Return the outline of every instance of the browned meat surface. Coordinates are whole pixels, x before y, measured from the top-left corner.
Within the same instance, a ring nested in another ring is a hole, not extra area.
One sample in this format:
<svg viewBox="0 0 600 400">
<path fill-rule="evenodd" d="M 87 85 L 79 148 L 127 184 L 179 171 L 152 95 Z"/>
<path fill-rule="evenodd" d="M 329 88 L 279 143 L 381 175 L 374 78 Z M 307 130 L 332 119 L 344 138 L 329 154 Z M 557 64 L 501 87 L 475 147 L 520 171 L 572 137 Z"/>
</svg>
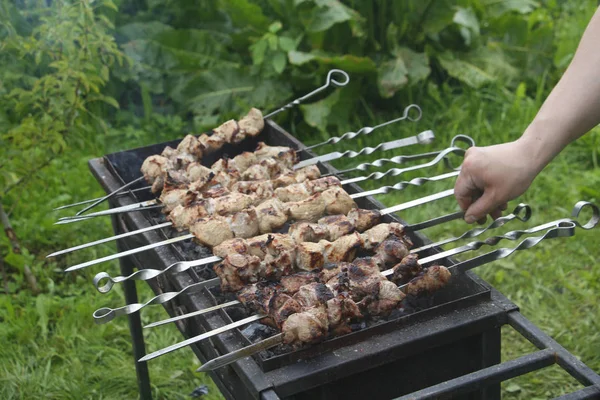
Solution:
<svg viewBox="0 0 600 400">
<path fill-rule="evenodd" d="M 349 234 L 355 231 L 354 227 L 350 220 L 344 215 L 331 215 L 319 219 L 317 223 L 323 226 L 327 231 L 327 240 L 334 241 L 341 237 Z"/>
<path fill-rule="evenodd" d="M 249 238 L 260 234 L 258 217 L 255 209 L 251 208 L 233 214 L 226 217 L 230 228 L 236 238 Z"/>
<path fill-rule="evenodd" d="M 435 266 L 429 267 L 424 270 L 422 274 L 412 279 L 406 288 L 406 294 L 419 295 L 428 292 L 430 293 L 440 289 L 445 286 L 451 277 L 451 273 L 445 266 L 436 265 Z"/>
<path fill-rule="evenodd" d="M 190 228 L 190 232 L 194 235 L 197 242 L 209 247 L 213 247 L 221 243 L 226 240 L 233 239 L 234 235 L 225 217 L 217 216 L 213 216 L 209 218 L 201 218 L 193 223 Z"/>
<path fill-rule="evenodd" d="M 268 304 L 266 308 L 269 315 L 277 328 L 281 328 L 288 318 L 302 311 L 301 305 L 292 297 L 289 295 L 281 292 L 277 292 L 270 297 Z"/>
<path fill-rule="evenodd" d="M 324 193 L 317 193 L 304 200 L 287 203 L 291 219 L 298 221 L 309 221 L 316 222 L 319 218 L 323 216 L 325 209 L 325 202 L 322 195 Z"/>
<path fill-rule="evenodd" d="M 329 332 L 334 335 L 340 335 L 350 333 L 351 329 L 349 325 L 353 320 L 361 319 L 363 316 L 357 304 L 352 299 L 347 296 L 339 294 L 335 297 L 327 301 L 326 305 L 327 309 L 329 329 Z"/>
<path fill-rule="evenodd" d="M 254 200 L 253 196 L 235 192 L 220 197 L 207 199 L 208 204 L 206 207 L 208 212 L 212 214 L 224 215 L 238 212 L 247 208 L 253 204 Z"/>
<path fill-rule="evenodd" d="M 245 135 L 240 129 L 237 121 L 232 119 L 227 121 L 221 125 L 217 128 L 213 130 L 213 136 L 221 137 L 225 143 L 239 143 L 244 139 Z"/>
<path fill-rule="evenodd" d="M 243 288 L 245 284 L 256 282 L 260 265 L 260 259 L 254 256 L 237 254 L 232 254 L 226 256 L 223 260 L 214 266 L 213 268 L 218 277 L 220 278 L 221 290 L 225 292 L 234 292 Z"/>
<path fill-rule="evenodd" d="M 276 189 L 274 193 L 277 198 L 284 202 L 300 201 L 309 197 L 313 193 L 308 190 L 307 186 L 303 183 L 296 183 L 284 187 L 280 187 Z"/>
<path fill-rule="evenodd" d="M 284 343 L 295 346 L 299 346 L 305 343 L 312 343 L 317 342 L 323 339 L 327 336 L 329 326 L 328 321 L 327 309 L 325 305 L 321 305 L 290 315 L 281 327 L 284 334 Z"/>
<path fill-rule="evenodd" d="M 283 276 L 280 281 L 281 286 L 285 293 L 290 294 L 294 294 L 299 290 L 301 286 L 311 283 L 319 281 L 319 274 L 311 272 L 298 272 L 287 276 Z"/>
<path fill-rule="evenodd" d="M 236 173 L 240 173 L 240 172 L 236 166 L 232 161 L 231 159 L 223 157 L 224 158 L 221 158 L 211 165 L 210 170 L 216 174 L 220 172 L 224 172 L 227 173 L 231 172 Z"/>
<path fill-rule="evenodd" d="M 277 159 L 281 166 L 288 168 L 292 168 L 294 164 L 296 164 L 298 160 L 296 153 L 294 149 L 288 147 L 278 146 L 271 146 L 267 145 L 263 142 L 259 142 L 259 143 L 254 153 L 259 160 L 271 158 Z"/>
<path fill-rule="evenodd" d="M 212 178 L 211 173 L 212 175 L 212 170 L 204 166 L 197 162 L 193 162 L 188 165 L 186 169 L 187 178 L 188 178 L 190 182 L 198 181 L 200 180 L 204 181 L 208 181 Z"/>
<path fill-rule="evenodd" d="M 322 241 L 318 243 L 322 245 L 324 255 L 326 262 L 334 262 L 349 261 L 354 259 L 357 249 L 362 247 L 362 237 L 356 232 L 340 238 L 332 242 Z"/>
<path fill-rule="evenodd" d="M 323 273 L 322 279 L 327 279 L 327 285 L 336 293 L 349 291 L 353 299 L 358 301 L 374 292 L 378 286 L 381 280 L 387 280 L 381 274 L 375 262 L 371 258 L 367 258 L 360 262 L 350 263 L 341 265 L 337 268 L 330 269 Z"/>
<path fill-rule="evenodd" d="M 216 198 L 227 195 L 231 193 L 227 188 L 221 187 L 214 187 L 209 189 L 202 191 L 202 197 L 205 198 Z"/>
<path fill-rule="evenodd" d="M 191 155 L 197 159 L 201 159 L 203 154 L 202 153 L 202 145 L 195 136 L 191 135 L 186 135 L 182 141 L 181 141 L 177 147 L 177 152 L 181 153 L 185 153 Z"/>
<path fill-rule="evenodd" d="M 369 314 L 372 315 L 383 315 L 388 314 L 398 306 L 399 304 L 406 296 L 394 283 L 382 278 L 377 284 L 372 287 L 372 291 L 360 301 L 359 306 Z"/>
<path fill-rule="evenodd" d="M 252 194 L 261 199 L 265 199 L 273 197 L 273 186 L 270 180 L 264 181 L 239 181 L 235 183 L 232 187 L 232 191 L 247 194 Z"/>
<path fill-rule="evenodd" d="M 262 203 L 255 207 L 259 221 L 259 228 L 261 233 L 272 232 L 282 227 L 287 222 L 288 218 L 289 207 L 285 204 L 277 199 L 273 198 Z"/>
<path fill-rule="evenodd" d="M 320 170 L 315 165 L 311 165 L 294 171 L 283 173 L 273 180 L 273 186 L 276 188 L 287 186 L 296 183 L 303 182 L 307 180 L 312 180 L 316 179 L 320 177 Z"/>
<path fill-rule="evenodd" d="M 256 155 L 252 152 L 244 152 L 232 158 L 232 162 L 235 166 L 238 171 L 244 171 L 254 164 L 258 162 Z"/>
<path fill-rule="evenodd" d="M 162 210 L 164 213 L 168 213 L 180 205 L 185 205 L 185 201 L 187 192 L 187 189 L 174 189 L 167 191 L 163 191 L 159 198 L 159 200 L 164 206 Z"/>
<path fill-rule="evenodd" d="M 358 232 L 363 232 L 368 229 L 378 224 L 381 219 L 381 215 L 379 211 L 375 210 L 370 210 L 355 208 L 348 212 L 347 215 L 348 218 Z"/>
<path fill-rule="evenodd" d="M 302 242 L 296 246 L 295 264 L 297 269 L 305 271 L 310 271 L 319 270 L 323 267 L 325 259 L 324 258 L 322 245 L 318 243 L 306 242 Z"/>
<path fill-rule="evenodd" d="M 409 254 L 408 246 L 406 240 L 394 236 L 390 236 L 375 248 L 375 257 L 379 264 L 380 268 L 386 268 L 395 264 Z"/>
<path fill-rule="evenodd" d="M 212 186 L 219 185 L 230 190 L 235 183 L 239 180 L 239 173 L 235 172 L 220 172 L 216 174 L 208 184 Z"/>
<path fill-rule="evenodd" d="M 333 298 L 334 296 L 332 292 L 327 285 L 319 282 L 314 282 L 309 284 L 301 286 L 298 290 L 293 297 L 304 309 L 313 307 L 324 304 L 329 300 Z"/>
<path fill-rule="evenodd" d="M 217 246 L 213 247 L 213 255 L 223 258 L 230 254 L 249 254 L 248 247 L 245 239 L 239 238 L 235 238 L 223 242 Z"/>
<path fill-rule="evenodd" d="M 150 184 L 154 183 L 156 179 L 164 175 L 166 171 L 169 166 L 169 160 L 165 157 L 158 155 L 153 155 L 146 158 L 143 163 L 141 169 L 142 174 L 144 175 L 144 179 Z"/>
<path fill-rule="evenodd" d="M 257 136 L 263 130 L 264 126 L 264 119 L 261 111 L 255 108 L 251 108 L 247 115 L 240 119 L 238 123 L 240 129 L 244 135 L 252 137 Z"/>
<path fill-rule="evenodd" d="M 216 135 L 211 135 L 203 134 L 198 137 L 199 142 L 200 142 L 202 147 L 205 154 L 211 153 L 220 149 L 225 143 L 224 139 L 220 136 Z"/>
<path fill-rule="evenodd" d="M 408 282 L 422 271 L 422 268 L 418 261 L 418 256 L 415 254 L 410 254 L 402 259 L 402 261 L 393 267 L 393 273 L 390 279 L 398 285 L 400 285 Z"/>
<path fill-rule="evenodd" d="M 310 242 L 317 242 L 321 240 L 325 240 L 329 238 L 327 228 L 317 223 L 303 222 L 297 222 L 289 226 L 288 233 L 295 243 Z"/>
<path fill-rule="evenodd" d="M 208 216 L 208 214 L 201 201 L 197 203 L 188 205 L 189 206 L 178 205 L 171 211 L 167 217 L 168 220 L 172 222 L 174 227 L 178 230 L 184 230 L 188 228 L 193 222 L 200 218 Z"/>
<path fill-rule="evenodd" d="M 266 314 L 268 305 L 271 298 L 279 288 L 279 286 L 270 282 L 257 282 L 243 287 L 236 295 L 238 300 L 245 306 L 258 313 Z"/>
<path fill-rule="evenodd" d="M 279 279 L 283 276 L 290 275 L 294 272 L 294 250 L 281 250 L 276 254 L 266 254 L 263 263 L 263 268 L 261 272 L 261 277 L 268 280 Z"/>
<path fill-rule="evenodd" d="M 352 209 L 357 208 L 357 205 L 347 192 L 340 187 L 334 186 L 322 192 L 322 196 L 325 202 L 326 206 L 326 213 L 330 215 L 340 214 L 347 215 Z"/>
</svg>

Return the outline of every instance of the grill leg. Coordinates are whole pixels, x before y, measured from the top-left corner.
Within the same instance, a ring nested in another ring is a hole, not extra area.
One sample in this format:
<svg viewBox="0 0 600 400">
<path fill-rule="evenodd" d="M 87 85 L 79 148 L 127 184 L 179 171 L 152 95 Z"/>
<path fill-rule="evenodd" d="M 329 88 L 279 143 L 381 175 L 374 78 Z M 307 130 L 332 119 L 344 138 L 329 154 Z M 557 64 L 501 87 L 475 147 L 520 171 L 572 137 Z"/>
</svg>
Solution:
<svg viewBox="0 0 600 400">
<path fill-rule="evenodd" d="M 134 360 L 135 364 L 140 400 L 152 400 L 149 372 L 147 362 L 136 362 L 142 357 L 146 355 L 145 348 L 145 343 L 142 331 L 140 312 L 128 314 L 129 327 L 132 340 Z M 135 281 L 125 281 L 123 284 L 126 304 L 138 303 L 137 288 L 136 290 Z M 119 259 L 120 267 L 120 272 L 122 276 L 128 276 L 134 272 L 134 267 L 130 257 L 123 257 Z M 113 229 L 117 232 L 118 223 L 116 215 L 113 219 Z M 117 248 L 119 252 L 127 250 L 122 246 L 121 241 L 117 241 Z"/>
</svg>

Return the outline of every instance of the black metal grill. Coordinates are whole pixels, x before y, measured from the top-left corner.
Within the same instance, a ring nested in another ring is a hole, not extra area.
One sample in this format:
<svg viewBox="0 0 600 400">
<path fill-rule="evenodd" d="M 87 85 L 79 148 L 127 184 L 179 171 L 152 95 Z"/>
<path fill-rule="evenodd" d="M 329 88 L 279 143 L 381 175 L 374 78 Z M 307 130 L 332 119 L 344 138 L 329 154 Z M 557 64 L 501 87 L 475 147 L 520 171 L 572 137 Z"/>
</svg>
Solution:
<svg viewBox="0 0 600 400">
<path fill-rule="evenodd" d="M 475 274 L 468 272 L 454 277 L 446 287 L 427 299 L 413 304 L 402 313 L 395 313 L 386 321 L 368 326 L 351 333 L 299 351 L 274 353 L 265 351 L 215 371 L 211 375 L 225 397 L 232 399 L 300 399 L 337 398 L 352 399 L 429 398 L 500 399 L 500 382 L 516 376 L 557 363 L 587 388 L 563 397 L 571 399 L 596 398 L 600 395 L 600 377 L 524 318 L 515 305 Z M 148 155 L 160 153 L 167 145 L 175 147 L 178 140 L 112 154 L 89 161 L 91 171 L 107 193 L 139 177 L 141 164 Z M 196 259 L 211 254 L 208 250 L 199 246 L 177 243 L 137 254 L 121 260 L 121 274 L 128 275 L 136 268 L 164 268 L 177 261 Z M 252 151 L 258 141 L 304 150 L 304 145 L 271 121 L 267 121 L 264 131 L 256 139 L 248 139 L 236 146 L 229 145 L 205 158 L 203 162 L 208 165 L 224 155 L 234 156 L 244 151 Z M 242 307 L 234 307 L 178 321 L 177 325 L 185 339 L 241 319 L 246 316 Z M 202 363 L 251 343 L 238 328 L 190 346 Z M 541 350 L 500 365 L 501 327 L 510 324 Z M 156 294 L 180 290 L 193 283 L 213 277 L 211 268 L 194 268 L 182 273 L 166 274 L 147 282 Z M 222 295 L 204 289 L 197 292 L 182 295 L 164 305 L 171 317 L 215 305 Z M 156 224 L 161 218 L 160 211 L 143 211 L 112 216 L 115 234 L 134 230 Z M 117 242 L 120 251 L 160 241 L 174 235 L 174 230 L 166 228 L 133 236 Z M 146 354 L 139 313 L 129 315 L 135 360 Z M 111 198 L 111 206 L 115 207 L 151 199 L 149 191 Z M 147 364 L 136 362 L 141 398 L 150 398 Z M 135 281 L 124 282 L 127 303 L 138 303 Z M 360 208 L 380 209 L 384 206 L 369 196 L 356 200 Z M 431 243 L 430 239 L 419 233 L 410 233 L 416 247 Z M 363 191 L 357 184 L 345 187 L 350 194 Z M 336 172 L 329 164 L 319 165 L 323 173 Z M 406 222 L 394 216 L 386 216 L 385 222 Z M 313 157 L 312 153 L 305 150 L 299 154 L 303 158 Z M 451 258 L 441 263 L 449 267 L 456 262 Z M 432 248 L 427 255 L 439 252 L 440 248 Z"/>
</svg>

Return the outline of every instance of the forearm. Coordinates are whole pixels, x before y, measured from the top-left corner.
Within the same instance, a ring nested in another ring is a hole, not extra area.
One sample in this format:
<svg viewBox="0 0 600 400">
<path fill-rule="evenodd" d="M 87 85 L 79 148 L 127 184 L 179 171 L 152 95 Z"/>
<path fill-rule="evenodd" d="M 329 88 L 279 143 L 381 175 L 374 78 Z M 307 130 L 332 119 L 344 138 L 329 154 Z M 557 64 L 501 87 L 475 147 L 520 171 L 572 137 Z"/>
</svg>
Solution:
<svg viewBox="0 0 600 400">
<path fill-rule="evenodd" d="M 530 151 L 533 173 L 538 173 L 569 144 L 586 133 L 600 123 L 600 9 L 598 9 L 586 29 L 571 63 L 560 80 L 546 100 L 536 116 L 519 140 Z"/>
</svg>

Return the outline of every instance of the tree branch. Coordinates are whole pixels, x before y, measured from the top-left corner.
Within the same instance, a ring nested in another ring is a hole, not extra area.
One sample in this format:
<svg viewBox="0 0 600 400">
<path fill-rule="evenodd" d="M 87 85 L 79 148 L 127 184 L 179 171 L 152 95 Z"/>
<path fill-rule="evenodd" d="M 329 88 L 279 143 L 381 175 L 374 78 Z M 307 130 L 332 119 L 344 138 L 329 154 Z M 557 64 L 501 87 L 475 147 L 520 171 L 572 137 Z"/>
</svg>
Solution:
<svg viewBox="0 0 600 400">
<path fill-rule="evenodd" d="M 9 240 L 11 244 L 13 253 L 17 254 L 21 254 L 21 248 L 18 239 L 10 222 L 9 218 L 4 209 L 2 202 L 0 200 L 0 220 L 4 228 L 5 233 Z M 36 278 L 35 277 L 28 266 L 24 264 L 24 274 L 29 284 L 30 288 L 34 294 L 38 294 L 40 291 L 38 287 Z"/>
</svg>

